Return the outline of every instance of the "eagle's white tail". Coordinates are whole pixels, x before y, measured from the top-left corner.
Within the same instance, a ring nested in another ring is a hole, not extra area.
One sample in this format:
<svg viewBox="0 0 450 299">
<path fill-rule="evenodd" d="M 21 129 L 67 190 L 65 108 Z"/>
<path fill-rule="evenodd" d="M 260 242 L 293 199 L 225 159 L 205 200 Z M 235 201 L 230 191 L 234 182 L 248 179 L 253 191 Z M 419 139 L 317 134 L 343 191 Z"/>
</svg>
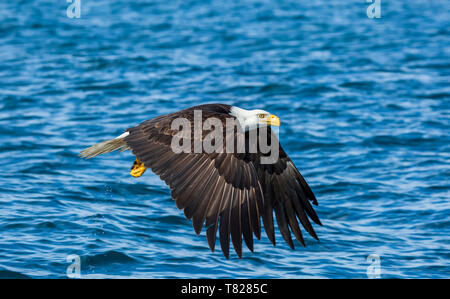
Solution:
<svg viewBox="0 0 450 299">
<path fill-rule="evenodd" d="M 123 151 L 129 149 L 129 148 L 125 141 L 124 140 L 125 137 L 129 135 L 129 132 L 125 132 L 125 133 L 113 139 L 104 141 L 96 144 L 80 152 L 80 156 L 84 158 L 91 158 L 104 153 L 108 153 L 117 150 Z"/>
</svg>

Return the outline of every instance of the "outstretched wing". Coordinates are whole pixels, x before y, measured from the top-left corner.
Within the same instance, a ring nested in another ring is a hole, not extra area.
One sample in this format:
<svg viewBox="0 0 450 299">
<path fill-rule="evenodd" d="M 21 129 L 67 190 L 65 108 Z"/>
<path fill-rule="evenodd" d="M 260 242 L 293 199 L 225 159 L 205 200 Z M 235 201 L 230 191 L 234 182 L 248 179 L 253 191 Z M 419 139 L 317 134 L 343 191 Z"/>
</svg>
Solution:
<svg viewBox="0 0 450 299">
<path fill-rule="evenodd" d="M 188 119 L 193 119 L 192 110 L 187 110 L 181 113 L 171 114 L 146 121 L 135 127 L 128 129 L 129 135 L 124 140 L 136 156 L 140 160 L 170 186 L 172 197 L 176 202 L 178 208 L 183 209 L 187 218 L 192 219 L 195 232 L 199 234 L 204 224 L 207 229 L 207 238 L 210 248 L 214 251 L 216 237 L 218 226 L 221 247 L 224 254 L 228 259 L 230 238 L 239 257 L 242 255 L 242 236 L 249 249 L 253 251 L 253 233 L 259 240 L 261 231 L 260 222 L 260 217 L 263 210 L 263 197 L 257 171 L 252 162 L 244 160 L 242 155 L 229 153 L 173 153 L 171 146 L 172 137 L 179 131 L 171 130 L 171 123 L 175 118 L 184 117 Z M 203 119 L 211 116 L 207 111 L 203 111 Z M 230 117 L 227 113 L 225 117 Z"/>
<path fill-rule="evenodd" d="M 317 201 L 312 191 L 290 158 L 279 145 L 279 158 L 275 164 L 259 164 L 257 157 L 253 158 L 254 164 L 258 171 L 258 175 L 264 196 L 264 205 L 263 222 L 266 233 L 270 241 L 275 245 L 275 240 L 273 214 L 274 210 L 277 223 L 280 231 L 283 237 L 290 247 L 294 250 L 294 245 L 292 240 L 290 231 L 292 231 L 299 242 L 305 247 L 304 240 L 300 229 L 299 222 L 311 236 L 318 240 L 317 236 L 308 217 L 316 223 L 322 225 L 311 204 L 317 205 Z"/>
</svg>

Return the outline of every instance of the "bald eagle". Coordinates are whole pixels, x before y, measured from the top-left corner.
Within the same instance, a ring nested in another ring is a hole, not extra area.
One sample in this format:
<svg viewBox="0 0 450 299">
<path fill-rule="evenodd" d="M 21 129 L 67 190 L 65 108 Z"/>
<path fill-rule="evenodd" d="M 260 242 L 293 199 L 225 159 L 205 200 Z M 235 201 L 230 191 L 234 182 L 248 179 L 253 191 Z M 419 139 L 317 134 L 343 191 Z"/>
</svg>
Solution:
<svg viewBox="0 0 450 299">
<path fill-rule="evenodd" d="M 289 246 L 294 249 L 291 231 L 300 243 L 305 246 L 299 222 L 313 238 L 318 239 L 309 219 L 317 224 L 322 225 L 311 204 L 318 205 L 317 200 L 311 189 L 292 161 L 284 151 L 270 126 L 280 126 L 279 118 L 263 110 L 248 110 L 224 104 L 206 104 L 153 118 L 127 130 L 116 138 L 98 143 L 82 151 L 79 156 L 89 158 L 116 150 L 131 150 L 136 157 L 130 172 L 133 177 L 140 177 L 148 167 L 171 187 L 171 195 L 179 209 L 184 209 L 185 216 L 192 221 L 195 232 L 198 236 L 204 226 L 210 250 L 214 251 L 217 232 L 219 228 L 220 245 L 225 257 L 229 257 L 230 238 L 238 256 L 242 257 L 242 238 L 253 253 L 253 235 L 259 240 L 261 233 L 261 218 L 268 238 L 275 247 L 275 237 L 273 216 L 274 212 L 282 236 Z M 214 150 L 196 149 L 195 142 L 205 142 L 208 138 Z M 263 151 L 258 141 L 262 134 L 265 129 L 269 151 Z M 223 132 L 216 136 L 224 136 L 222 142 L 207 137 L 221 125 Z M 276 150 L 278 155 L 270 163 L 262 162 L 263 158 L 271 155 Z M 187 120 L 187 126 L 174 125 L 175 120 Z M 204 126 L 208 119 L 216 120 L 215 125 Z M 185 146 L 180 149 L 173 146 L 175 137 L 179 138 L 175 144 Z M 228 119 L 234 121 L 235 126 L 227 126 Z M 200 127 L 196 126 L 196 120 L 200 120 Z M 236 144 L 243 144 L 240 149 Z"/>
</svg>

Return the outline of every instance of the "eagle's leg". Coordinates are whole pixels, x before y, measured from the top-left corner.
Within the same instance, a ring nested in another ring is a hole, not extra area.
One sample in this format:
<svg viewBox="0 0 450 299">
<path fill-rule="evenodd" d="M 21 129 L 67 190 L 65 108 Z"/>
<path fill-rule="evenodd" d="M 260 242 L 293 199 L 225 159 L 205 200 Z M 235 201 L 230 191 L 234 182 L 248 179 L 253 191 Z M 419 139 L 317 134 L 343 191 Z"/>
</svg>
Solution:
<svg viewBox="0 0 450 299">
<path fill-rule="evenodd" d="M 138 159 L 137 158 L 134 162 L 132 167 L 131 168 L 130 174 L 134 177 L 139 177 L 145 172 L 146 168 L 142 162 Z"/>
</svg>

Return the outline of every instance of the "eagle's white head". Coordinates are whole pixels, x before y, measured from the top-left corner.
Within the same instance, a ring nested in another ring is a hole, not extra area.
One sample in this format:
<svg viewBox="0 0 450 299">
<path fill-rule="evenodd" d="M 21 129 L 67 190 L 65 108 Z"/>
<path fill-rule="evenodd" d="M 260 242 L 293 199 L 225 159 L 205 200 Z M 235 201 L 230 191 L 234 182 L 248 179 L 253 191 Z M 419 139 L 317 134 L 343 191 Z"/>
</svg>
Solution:
<svg viewBox="0 0 450 299">
<path fill-rule="evenodd" d="M 230 112 L 231 115 L 235 117 L 239 122 L 242 128 L 246 131 L 252 130 L 260 127 L 264 127 L 269 125 L 274 126 L 280 126 L 280 119 L 276 116 L 264 110 L 258 109 L 253 110 L 249 110 L 243 109 L 232 105 Z"/>
</svg>

